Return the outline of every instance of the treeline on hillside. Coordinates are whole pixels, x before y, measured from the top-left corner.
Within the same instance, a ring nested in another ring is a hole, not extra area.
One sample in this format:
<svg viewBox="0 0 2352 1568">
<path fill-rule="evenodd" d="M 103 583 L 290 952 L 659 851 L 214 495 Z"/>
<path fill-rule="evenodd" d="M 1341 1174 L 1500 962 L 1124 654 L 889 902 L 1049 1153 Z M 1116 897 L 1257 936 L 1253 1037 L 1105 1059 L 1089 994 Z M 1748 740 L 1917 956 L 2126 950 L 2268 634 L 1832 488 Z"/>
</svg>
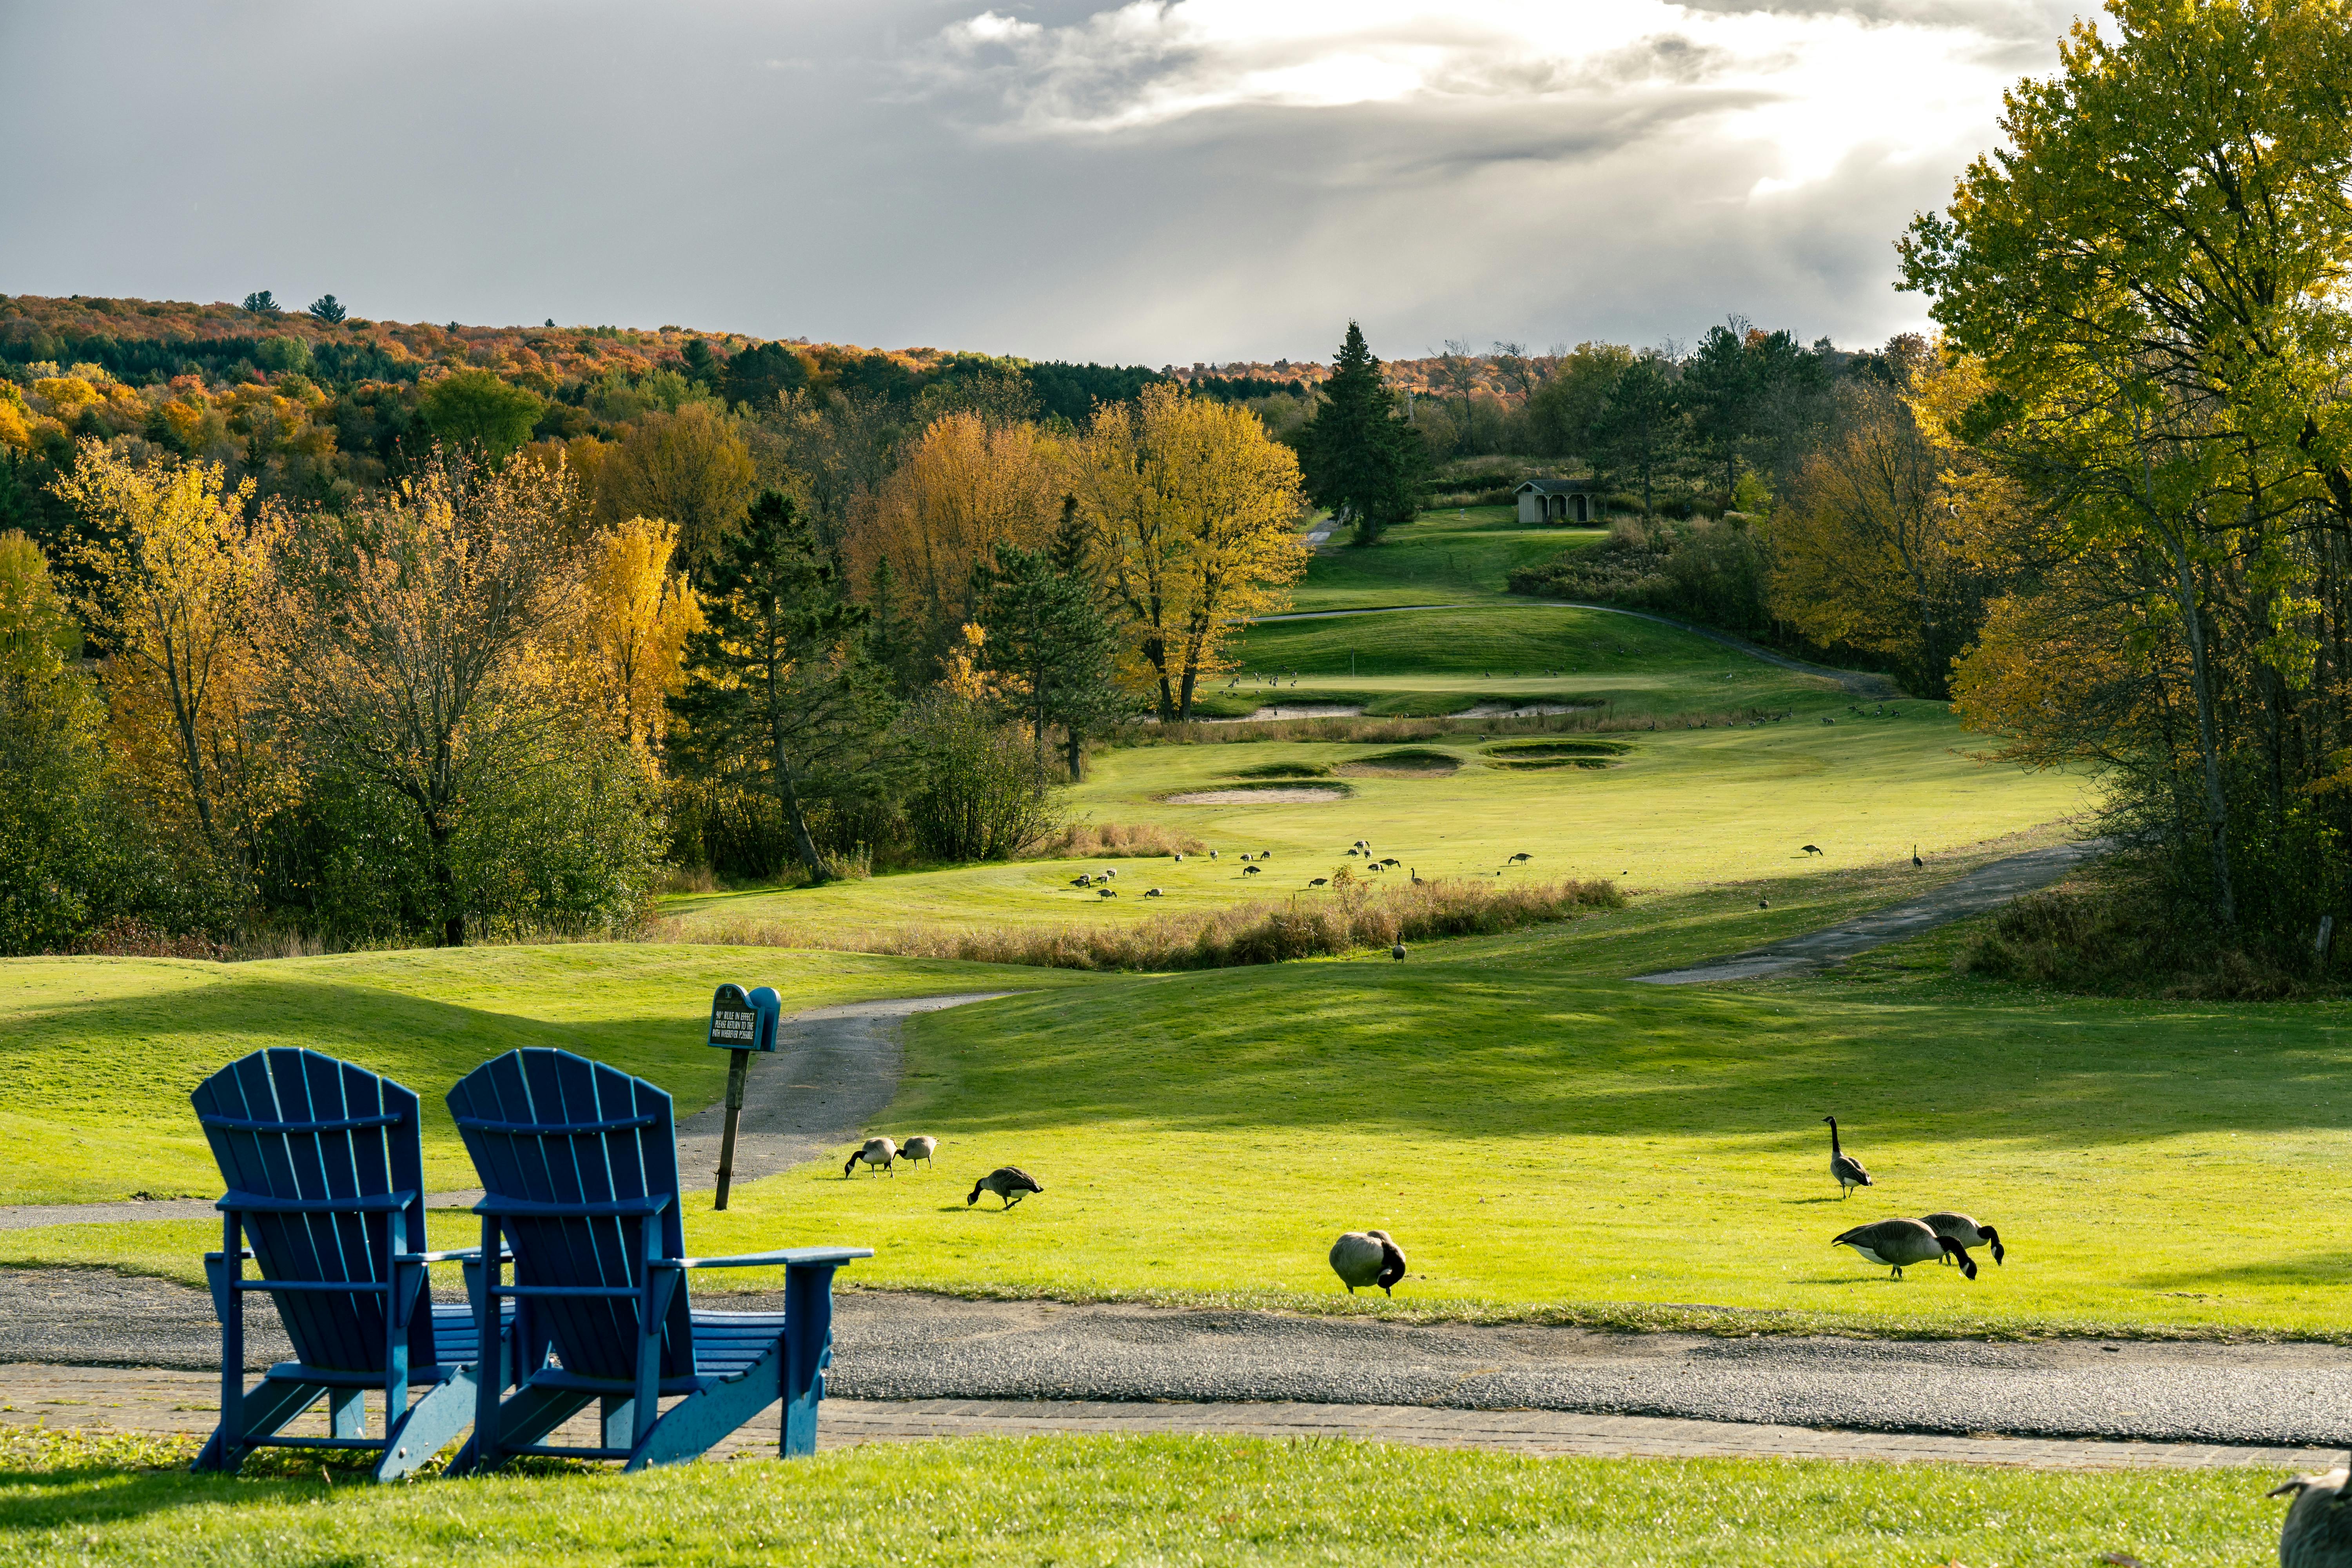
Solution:
<svg viewBox="0 0 2352 1568">
<path fill-rule="evenodd" d="M 193 375 L 138 387 L 88 363 L 31 365 L 0 388 L 0 443 L 27 528 L 0 532 L 0 951 L 308 941 L 343 944 L 627 929 L 668 869 L 823 880 L 894 863 L 1000 858 L 1023 852 L 1058 826 L 1057 788 L 1082 769 L 1087 738 L 1144 709 L 1181 719 L 1246 619 L 1280 605 L 1304 562 L 1298 462 L 1249 410 L 1157 377 L 1075 425 L 1045 412 L 1025 374 L 933 366 L 909 397 L 824 381 L 801 353 L 696 353 L 579 390 L 604 434 L 548 435 L 550 401 L 509 374 L 443 364 L 405 389 L 367 384 L 333 395 L 291 369 L 221 387 Z M 322 411 L 383 406 L 409 423 L 369 464 L 352 462 Z M 730 379 L 782 376 L 769 408 L 725 396 Z"/>
<path fill-rule="evenodd" d="M 2323 924 L 2352 909 L 2352 387 L 2343 374 L 2352 269 L 2352 132 L 2330 87 L 2352 68 L 2352 38 L 2330 12 L 2276 10 L 2229 0 L 2187 14 L 2111 6 L 2113 26 L 2073 34 L 2056 78 L 2013 92 L 2002 129 L 2015 154 L 1970 167 L 1947 212 L 1916 219 L 1901 246 L 1904 286 L 1927 295 L 1943 335 L 1935 346 L 1895 344 L 1878 374 L 1833 379 L 1823 392 L 1791 375 L 1736 423 L 1692 380 L 1710 345 L 1667 374 L 1685 434 L 1737 492 L 1721 518 L 1621 520 L 1609 546 L 1550 568 L 1539 585 L 1571 592 L 1594 586 L 1704 610 L 1722 625 L 1774 621 L 1820 643 L 1872 650 L 1958 709 L 2007 759 L 2034 766 L 2096 765 L 2110 788 L 2103 825 L 2126 848 L 2095 895 L 2022 910 L 1972 952 L 1972 966 L 2021 979 L 2246 994 L 2288 991 L 2332 971 Z M 1638 447 L 1613 433 L 1612 393 L 1597 402 L 1594 460 L 1630 473 Z M 1792 355 L 1769 349 L 1757 359 L 1760 384 Z"/>
</svg>

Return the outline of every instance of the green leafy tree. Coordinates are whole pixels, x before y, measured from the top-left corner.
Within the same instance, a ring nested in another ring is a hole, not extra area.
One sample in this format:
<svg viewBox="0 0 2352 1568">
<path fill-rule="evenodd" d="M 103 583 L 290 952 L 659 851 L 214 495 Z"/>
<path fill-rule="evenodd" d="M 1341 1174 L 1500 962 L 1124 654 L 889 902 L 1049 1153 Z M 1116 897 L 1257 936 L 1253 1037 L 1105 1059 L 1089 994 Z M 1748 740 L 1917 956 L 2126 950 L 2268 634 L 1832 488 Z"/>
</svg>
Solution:
<svg viewBox="0 0 2352 1568">
<path fill-rule="evenodd" d="M 778 410 L 782 395 L 807 385 L 807 372 L 799 355 L 784 343 L 770 342 L 749 347 L 731 357 L 726 363 L 722 392 L 729 404 L 748 404 L 763 414 Z"/>
<path fill-rule="evenodd" d="M 461 370 L 428 384 L 419 399 L 419 411 L 435 437 L 446 445 L 501 460 L 528 440 L 546 405 L 534 392 L 508 383 L 486 369 Z"/>
<path fill-rule="evenodd" d="M 1373 544 L 1387 528 L 1411 521 L 1418 508 L 1420 484 L 1429 461 L 1418 433 L 1397 417 L 1397 396 L 1381 379 L 1379 361 L 1370 353 L 1358 324 L 1350 321 L 1332 375 L 1322 385 L 1324 402 L 1298 438 L 1299 461 L 1307 496 L 1353 529 L 1357 544 Z"/>
<path fill-rule="evenodd" d="M 332 293 L 323 294 L 307 308 L 310 315 L 329 325 L 340 324 L 346 320 L 347 310 Z"/>
<path fill-rule="evenodd" d="M 688 637 L 684 689 L 671 699 L 673 753 L 705 777 L 756 789 L 773 797 L 792 837 L 794 855 L 814 880 L 827 879 L 827 866 L 809 826 L 810 807 L 825 797 L 856 798 L 883 783 L 875 766 L 897 706 L 866 647 L 865 609 L 849 602 L 813 531 L 790 497 L 767 489 L 754 500 L 740 527 L 715 550 L 701 588 L 707 626 Z"/>
<path fill-rule="evenodd" d="M 992 563 L 982 568 L 983 593 L 978 618 L 986 634 L 981 665 L 992 676 L 999 707 L 1030 729 L 1037 759 L 1043 763 L 1049 730 L 1061 728 L 1069 777 L 1075 783 L 1083 776 L 1083 746 L 1087 732 L 1118 717 L 1127 706 L 1115 681 L 1118 635 L 1105 614 L 1097 587 L 1083 572 L 1064 571 L 1053 553 L 999 542 Z"/>
<path fill-rule="evenodd" d="M 1682 447 L 1682 416 L 1677 386 L 1670 364 L 1656 351 L 1645 352 L 1622 369 L 1601 401 L 1591 428 L 1594 446 L 1608 469 L 1638 477 L 1645 516 L 1654 514 L 1654 484 L 1658 472 L 1673 461 Z"/>
</svg>

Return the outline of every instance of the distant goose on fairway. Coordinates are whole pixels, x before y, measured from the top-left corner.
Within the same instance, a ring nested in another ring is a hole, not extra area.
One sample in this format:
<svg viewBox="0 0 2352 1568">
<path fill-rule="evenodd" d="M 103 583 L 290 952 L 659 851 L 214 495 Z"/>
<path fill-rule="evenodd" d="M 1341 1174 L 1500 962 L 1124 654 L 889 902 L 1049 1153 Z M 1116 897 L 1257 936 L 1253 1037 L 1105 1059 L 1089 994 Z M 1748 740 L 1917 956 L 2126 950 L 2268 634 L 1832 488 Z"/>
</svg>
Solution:
<svg viewBox="0 0 2352 1568">
<path fill-rule="evenodd" d="M 975 1203 L 982 1192 L 996 1194 L 1008 1209 L 1030 1193 L 1042 1193 L 1042 1186 L 1019 1167 L 1003 1166 L 992 1171 L 979 1180 L 966 1200 L 969 1207 Z"/>
<path fill-rule="evenodd" d="M 894 1163 L 898 1155 L 898 1146 L 888 1137 L 876 1137 L 866 1141 L 861 1149 L 852 1154 L 845 1163 L 844 1172 L 845 1179 L 861 1161 L 871 1166 L 878 1166 L 895 1175 Z"/>
<path fill-rule="evenodd" d="M 1530 861 L 1533 858 L 1531 854 L 1527 852 L 1518 852 L 1508 858 L 1507 864 L 1515 864 Z"/>
<path fill-rule="evenodd" d="M 1834 1115 L 1823 1118 L 1831 1129 L 1832 1146 L 1829 1171 L 1843 1190 L 1841 1196 L 1849 1197 L 1853 1187 L 1874 1184 L 1859 1161 L 1843 1152 Z"/>
<path fill-rule="evenodd" d="M 1916 843 L 1911 857 L 1911 863 L 1915 868 L 1924 868 L 1924 861 L 1918 854 Z"/>
<path fill-rule="evenodd" d="M 1328 1255 L 1330 1265 L 1351 1296 L 1358 1288 L 1377 1285 L 1392 1297 L 1392 1286 L 1403 1279 L 1407 1266 L 1405 1257 L 1391 1237 L 1382 1230 L 1344 1233 L 1334 1244 Z"/>
<path fill-rule="evenodd" d="M 1118 897 L 1117 889 L 1106 887 L 1097 889 L 1098 898 L 1108 899 Z"/>
<path fill-rule="evenodd" d="M 1819 856 L 1824 853 L 1819 847 L 1811 844 L 1807 844 L 1801 847 L 1803 852 L 1809 855 Z"/>
<path fill-rule="evenodd" d="M 1261 874 L 1261 867 L 1251 865 L 1244 868 L 1244 875 L 1248 876 L 1254 876 Z"/>
<path fill-rule="evenodd" d="M 2352 1568 L 2352 1456 L 2344 1464 L 2323 1473 L 2296 1476 L 2264 1495 L 2274 1498 L 2284 1496 L 2294 1499 L 2283 1524 L 2278 1551 L 2280 1568 Z"/>
<path fill-rule="evenodd" d="M 1163 896 L 1163 889 L 1154 887 L 1147 889 L 1143 896 L 1147 898 L 1158 898 Z"/>
<path fill-rule="evenodd" d="M 1184 858 L 1182 852 L 1176 852 L 1172 858 L 1173 863 L 1181 863 Z"/>
<path fill-rule="evenodd" d="M 1989 1245 L 1997 1265 L 2002 1264 L 2005 1258 L 2005 1247 L 1994 1227 L 1976 1222 L 1970 1216 L 1949 1211 L 1937 1211 L 1920 1217 L 1937 1235 L 1952 1240 L 1964 1249 Z"/>
<path fill-rule="evenodd" d="M 1964 1275 L 1972 1281 L 1977 1276 L 1977 1267 L 1951 1238 L 1940 1237 L 1920 1220 L 1895 1218 L 1855 1227 L 1834 1238 L 1830 1245 L 1848 1247 L 1865 1261 L 1891 1268 L 1893 1279 L 1901 1279 L 1905 1267 L 1951 1254 L 1956 1255 Z"/>
<path fill-rule="evenodd" d="M 1759 898 L 1758 908 L 1760 910 L 1769 909 L 1769 899 L 1763 898 Z"/>
<path fill-rule="evenodd" d="M 939 1142 L 935 1137 L 924 1135 L 908 1138 L 899 1148 L 899 1157 L 910 1162 L 931 1163 Z"/>
<path fill-rule="evenodd" d="M 1311 888 L 1326 886 L 1328 882 L 1328 878 L 1316 878 L 1311 879 L 1307 885 Z"/>
</svg>

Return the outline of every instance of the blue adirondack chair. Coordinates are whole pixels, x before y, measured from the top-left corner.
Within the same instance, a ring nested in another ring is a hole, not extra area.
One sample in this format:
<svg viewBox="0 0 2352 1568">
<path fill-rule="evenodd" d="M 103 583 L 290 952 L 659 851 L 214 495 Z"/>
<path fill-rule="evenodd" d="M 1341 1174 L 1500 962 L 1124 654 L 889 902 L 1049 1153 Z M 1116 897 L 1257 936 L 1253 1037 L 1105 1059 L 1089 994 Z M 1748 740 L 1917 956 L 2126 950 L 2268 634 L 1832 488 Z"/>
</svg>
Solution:
<svg viewBox="0 0 2352 1568">
<path fill-rule="evenodd" d="M 814 1453 L 824 1371 L 831 1360 L 832 1275 L 844 1263 L 874 1255 L 867 1247 L 803 1247 L 719 1258 L 685 1256 L 671 1097 L 652 1084 L 564 1050 L 530 1047 L 504 1054 L 467 1075 L 447 1098 L 487 1195 L 478 1205 L 486 1257 L 512 1259 L 515 1282 L 507 1285 L 502 1261 L 480 1272 L 474 1294 L 478 1321 L 515 1300 L 513 1394 L 478 1384 L 474 1436 L 453 1468 L 491 1469 L 517 1454 L 625 1459 L 627 1470 L 695 1458 L 782 1399 L 781 1455 Z M 693 1310 L 685 1278 L 690 1269 L 783 1266 L 788 1269 L 784 1313 L 728 1313 Z M 601 1405 L 601 1446 L 556 1446 L 542 1440 L 593 1401 Z"/>
<path fill-rule="evenodd" d="M 268 1446 L 381 1450 L 376 1479 L 392 1479 L 415 1469 L 467 1428 L 475 1415 L 478 1330 L 471 1306 L 431 1304 L 426 1265 L 451 1260 L 475 1265 L 474 1251 L 427 1252 L 416 1095 L 394 1081 L 304 1048 L 259 1050 L 217 1071 L 191 1095 L 228 1190 L 221 1200 L 224 1249 L 205 1260 L 222 1333 L 220 1424 L 193 1468 L 234 1472 L 255 1447 Z M 245 1389 L 244 1298 L 256 1290 L 273 1296 L 297 1359 L 273 1366 L 253 1390 Z M 323 1438 L 282 1436 L 283 1427 L 325 1396 L 332 1436 Z M 364 1394 L 382 1389 L 387 1417 L 380 1438 L 366 1435 Z M 244 1279 L 246 1259 L 257 1264 L 259 1279 Z"/>
</svg>

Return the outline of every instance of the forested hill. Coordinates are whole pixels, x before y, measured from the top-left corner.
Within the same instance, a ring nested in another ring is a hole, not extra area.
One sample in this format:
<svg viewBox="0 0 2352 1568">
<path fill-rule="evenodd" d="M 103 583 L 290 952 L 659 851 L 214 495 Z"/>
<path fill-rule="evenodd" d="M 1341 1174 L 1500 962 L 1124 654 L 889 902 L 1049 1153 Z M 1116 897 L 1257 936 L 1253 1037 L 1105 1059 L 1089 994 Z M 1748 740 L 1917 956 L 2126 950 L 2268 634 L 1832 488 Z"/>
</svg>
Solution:
<svg viewBox="0 0 2352 1568">
<path fill-rule="evenodd" d="M 336 392 L 369 383 L 412 385 L 442 369 L 485 368 L 557 404 L 584 408 L 594 389 L 669 370 L 731 401 L 765 405 L 779 392 L 804 385 L 907 402 L 932 385 L 1010 371 L 1026 379 L 1042 412 L 1083 423 L 1097 402 L 1129 399 L 1145 384 L 1179 376 L 1214 396 L 1255 398 L 1320 377 L 1321 366 L 1299 365 L 1286 377 L 1029 360 L 929 348 L 885 350 L 793 340 L 782 342 L 670 325 L 650 330 L 610 326 L 535 327 L 394 322 L 349 316 L 327 296 L 321 311 L 289 310 L 257 297 L 253 306 L 86 297 L 17 296 L 0 299 L 0 361 L 14 366 L 87 364 L 135 387 L 190 375 L 218 384 L 260 384 L 289 374 Z M 587 434 L 593 418 L 567 422 L 559 415 L 546 436 Z"/>
</svg>

